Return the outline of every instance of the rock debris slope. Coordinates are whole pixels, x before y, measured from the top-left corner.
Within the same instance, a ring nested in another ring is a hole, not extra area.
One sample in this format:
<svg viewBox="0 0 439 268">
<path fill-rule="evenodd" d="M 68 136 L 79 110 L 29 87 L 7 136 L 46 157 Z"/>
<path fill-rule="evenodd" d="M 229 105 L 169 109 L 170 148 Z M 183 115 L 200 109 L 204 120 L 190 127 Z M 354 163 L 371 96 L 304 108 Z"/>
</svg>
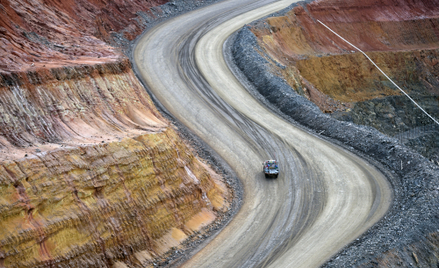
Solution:
<svg viewBox="0 0 439 268">
<path fill-rule="evenodd" d="M 166 1 L 59 1 L 2 1 L 0 7 L 0 122 L 0 267 L 148 267 L 165 253 L 213 221 L 229 207 L 230 190 L 222 181 L 222 177 L 196 156 L 193 149 L 180 137 L 170 122 L 161 115 L 132 71 L 130 62 L 115 45 L 124 45 L 116 40 L 131 40 L 155 19 L 182 10 L 183 2 L 154 7 Z M 189 9 L 195 6 L 196 2 L 184 8 Z"/>
</svg>

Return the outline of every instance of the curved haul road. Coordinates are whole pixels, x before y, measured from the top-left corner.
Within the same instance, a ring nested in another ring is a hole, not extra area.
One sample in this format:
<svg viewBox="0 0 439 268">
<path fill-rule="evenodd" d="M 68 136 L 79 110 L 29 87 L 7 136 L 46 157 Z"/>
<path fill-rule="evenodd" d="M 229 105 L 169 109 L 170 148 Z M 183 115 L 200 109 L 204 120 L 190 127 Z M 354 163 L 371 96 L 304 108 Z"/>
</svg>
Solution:
<svg viewBox="0 0 439 268">
<path fill-rule="evenodd" d="M 227 37 L 246 23 L 279 10 L 291 4 L 293 0 L 227 0 L 169 20 L 148 31 L 139 41 L 134 52 L 135 63 L 140 76 L 163 106 L 220 154 L 236 172 L 244 185 L 244 202 L 241 209 L 227 227 L 209 244 L 186 263 L 185 267 L 317 267 L 365 231 L 384 215 L 390 205 L 392 192 L 386 178 L 373 166 L 351 153 L 305 132 L 275 115 L 250 96 L 228 69 L 222 54 L 222 46 Z M 281 174 L 277 180 L 266 180 L 262 173 L 262 160 L 275 157 L 280 161 Z"/>
</svg>

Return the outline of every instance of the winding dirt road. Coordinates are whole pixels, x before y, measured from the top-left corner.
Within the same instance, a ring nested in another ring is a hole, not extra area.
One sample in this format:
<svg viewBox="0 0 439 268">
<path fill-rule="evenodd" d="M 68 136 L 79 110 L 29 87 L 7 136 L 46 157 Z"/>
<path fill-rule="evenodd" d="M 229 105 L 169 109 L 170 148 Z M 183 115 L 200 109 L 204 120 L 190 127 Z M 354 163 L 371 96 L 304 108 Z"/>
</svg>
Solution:
<svg viewBox="0 0 439 268">
<path fill-rule="evenodd" d="M 166 21 L 150 30 L 139 40 L 134 52 L 135 63 L 142 79 L 165 108 L 215 150 L 236 171 L 244 186 L 244 202 L 241 209 L 227 227 L 209 244 L 186 263 L 185 267 L 317 267 L 370 227 L 386 213 L 391 201 L 392 191 L 385 177 L 374 167 L 352 153 L 309 134 L 274 114 L 253 98 L 229 70 L 223 56 L 223 44 L 228 36 L 248 22 L 286 7 L 295 1 L 253 0 L 227 0 Z M 279 159 L 281 174 L 278 179 L 265 179 L 262 173 L 262 161 L 269 158 Z"/>
</svg>

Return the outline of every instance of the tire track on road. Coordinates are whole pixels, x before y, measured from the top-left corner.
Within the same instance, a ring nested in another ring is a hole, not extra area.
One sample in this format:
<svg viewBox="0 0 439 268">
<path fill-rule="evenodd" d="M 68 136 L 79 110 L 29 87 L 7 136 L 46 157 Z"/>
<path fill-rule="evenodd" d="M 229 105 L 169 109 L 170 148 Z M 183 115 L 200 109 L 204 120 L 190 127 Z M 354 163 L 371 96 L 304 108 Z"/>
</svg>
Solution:
<svg viewBox="0 0 439 268">
<path fill-rule="evenodd" d="M 222 44 L 232 32 L 251 20 L 271 13 L 289 5 L 294 1 L 250 0 L 233 1 L 228 0 L 169 20 L 148 31 L 139 41 L 134 53 L 139 75 L 156 97 L 173 115 L 219 153 L 236 172 L 242 181 L 244 188 L 244 204 L 234 219 L 210 244 L 187 263 L 186 267 L 316 267 L 366 230 L 385 213 L 391 192 L 385 177 L 372 166 L 351 153 L 308 134 L 273 114 L 250 96 L 228 69 L 222 56 Z M 264 159 L 278 157 L 282 173 L 277 180 L 267 180 L 263 177 L 261 164 Z M 369 212 L 376 200 L 381 200 L 381 205 L 370 218 Z M 375 184 L 380 186 L 380 196 L 376 196 Z"/>
</svg>

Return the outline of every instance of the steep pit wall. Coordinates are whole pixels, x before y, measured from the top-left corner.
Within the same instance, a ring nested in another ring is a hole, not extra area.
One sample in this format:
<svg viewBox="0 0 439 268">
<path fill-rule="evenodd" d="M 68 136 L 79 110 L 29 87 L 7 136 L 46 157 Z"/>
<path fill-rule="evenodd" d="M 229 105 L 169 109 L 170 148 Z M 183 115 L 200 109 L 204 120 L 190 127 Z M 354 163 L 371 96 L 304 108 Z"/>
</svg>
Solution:
<svg viewBox="0 0 439 268">
<path fill-rule="evenodd" d="M 146 29 L 161 20 L 217 0 L 204 0 L 90 1 L 50 1 L 34 0 L 26 1 L 0 0 L 0 227 L 0 267 L 149 267 L 156 263 L 167 263 L 172 260 L 181 260 L 190 255 L 192 247 L 200 243 L 201 239 L 221 228 L 238 206 L 236 202 L 230 204 L 232 189 L 222 183 L 223 178 L 195 156 L 193 149 L 179 137 L 183 136 L 213 163 L 219 161 L 187 133 L 177 133 L 174 126 L 157 111 L 148 95 L 131 70 L 131 64 L 125 55 L 130 49 L 130 42 Z"/>
<path fill-rule="evenodd" d="M 0 187 L 0 267 L 101 267 L 122 266 L 149 267 L 154 259 L 161 256 L 173 247 L 179 247 L 180 243 L 204 226 L 216 220 L 219 214 L 228 209 L 229 189 L 221 182 L 222 178 L 196 157 L 189 146 L 182 141 L 168 121 L 160 115 L 130 68 L 129 60 L 119 62 L 89 66 L 69 67 L 31 72 L 14 73 L 1 76 L 0 101 L 1 122 Z"/>
<path fill-rule="evenodd" d="M 395 87 L 360 53 L 355 53 L 352 48 L 317 22 L 319 20 L 364 51 L 400 86 L 406 90 L 424 109 L 435 117 L 439 118 L 439 40 L 439 1 L 408 1 L 364 1 L 360 2 L 318 1 L 298 6 L 285 11 L 279 16 L 266 18 L 252 24 L 251 30 L 257 37 L 262 49 L 260 53 L 271 63 L 271 72 L 282 77 L 300 94 L 315 103 L 323 112 L 332 114 L 337 119 L 375 127 L 383 133 L 393 136 L 420 126 L 432 124 L 431 120 L 417 108 Z M 427 144 L 434 144 L 437 150 L 431 151 L 424 149 L 418 150 L 431 160 L 439 160 L 439 144 L 425 133 L 424 138 L 428 138 Z M 412 145 L 409 140 L 406 145 Z"/>
<path fill-rule="evenodd" d="M 127 59 L 119 62 L 97 65 L 48 69 L 0 75 L 0 112 L 2 116 L 0 120 L 1 133 L 0 142 L 0 159 L 12 159 L 16 157 L 22 157 L 38 148 L 67 146 L 71 143 L 93 143 L 121 138 L 129 134 L 137 135 L 145 131 L 158 131 L 169 126 L 155 108 L 148 95 L 135 76 Z"/>
<path fill-rule="evenodd" d="M 352 109 L 341 113 L 335 113 L 334 117 L 359 124 L 371 126 L 386 134 L 393 136 L 401 132 L 420 126 L 431 124 L 433 122 L 405 96 L 385 77 L 360 53 L 322 57 L 311 56 L 305 60 L 297 60 L 296 66 L 302 76 L 321 92 L 333 99 L 343 103 L 348 103 Z M 381 67 L 383 71 L 387 74 L 428 112 L 436 117 L 439 117 L 439 66 L 437 58 L 439 54 L 439 49 L 424 50 L 393 52 L 369 52 L 368 56 Z"/>
<path fill-rule="evenodd" d="M 364 51 L 386 51 L 432 49 L 437 48 L 439 41 L 438 31 L 439 21 L 439 1 L 435 0 L 431 1 L 386 0 L 380 1 L 369 0 L 363 1 L 352 1 L 320 0 L 302 4 L 287 9 L 278 16 L 270 17 L 253 23 L 251 29 L 272 58 L 283 62 L 289 59 L 299 59 L 310 55 L 341 54 L 349 53 L 354 49 L 339 39 L 316 21 L 319 20 L 352 43 Z"/>
<path fill-rule="evenodd" d="M 370 127 L 361 126 L 348 122 L 339 121 L 322 112 L 317 105 L 300 95 L 288 84 L 286 80 L 273 71 L 278 62 L 269 56 L 267 51 L 259 46 L 260 40 L 252 33 L 250 24 L 239 31 L 232 48 L 232 53 L 237 66 L 254 86 L 257 91 L 252 93 L 257 97 L 261 96 L 277 107 L 279 111 L 287 115 L 296 122 L 310 129 L 318 135 L 325 136 L 343 145 L 348 149 L 352 150 L 378 162 L 378 166 L 390 171 L 389 179 L 394 189 L 394 202 L 389 212 L 381 221 L 324 265 L 324 267 L 395 267 L 399 266 L 430 267 L 436 267 L 439 263 L 439 247 L 438 236 L 439 216 L 437 208 L 439 201 L 439 167 L 417 153 L 400 144 L 396 139 L 387 136 Z M 305 79 L 296 81 L 310 89 L 314 90 Z"/>
</svg>

